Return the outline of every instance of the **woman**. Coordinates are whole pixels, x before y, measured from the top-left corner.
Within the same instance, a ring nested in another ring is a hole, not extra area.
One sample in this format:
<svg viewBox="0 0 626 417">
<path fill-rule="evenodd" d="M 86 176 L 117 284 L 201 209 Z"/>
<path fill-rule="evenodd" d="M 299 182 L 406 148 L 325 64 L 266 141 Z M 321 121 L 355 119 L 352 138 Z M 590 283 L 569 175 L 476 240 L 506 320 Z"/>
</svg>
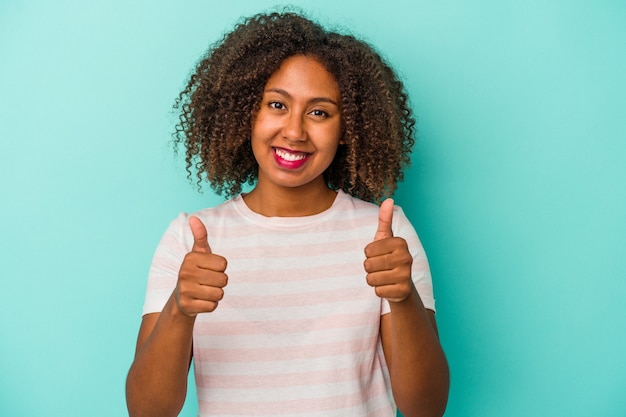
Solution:
<svg viewBox="0 0 626 417">
<path fill-rule="evenodd" d="M 447 363 L 437 335 L 431 279 L 426 257 L 415 231 L 401 209 L 388 198 L 379 206 L 373 204 L 394 191 L 413 144 L 414 123 L 401 82 L 370 46 L 350 36 L 330 32 L 294 13 L 276 13 L 248 18 L 211 49 L 197 67 L 176 105 L 182 112 L 177 133 L 178 142 L 185 144 L 188 173 L 196 167 L 199 185 L 205 177 L 216 192 L 232 197 L 226 203 L 174 219 L 161 241 L 152 264 L 136 355 L 127 379 L 127 402 L 131 416 L 176 416 L 184 403 L 188 370 L 193 357 L 200 415 L 395 416 L 397 408 L 406 416 L 442 416 L 447 400 L 449 379 Z M 255 186 L 247 193 L 240 192 L 245 183 Z"/>
</svg>

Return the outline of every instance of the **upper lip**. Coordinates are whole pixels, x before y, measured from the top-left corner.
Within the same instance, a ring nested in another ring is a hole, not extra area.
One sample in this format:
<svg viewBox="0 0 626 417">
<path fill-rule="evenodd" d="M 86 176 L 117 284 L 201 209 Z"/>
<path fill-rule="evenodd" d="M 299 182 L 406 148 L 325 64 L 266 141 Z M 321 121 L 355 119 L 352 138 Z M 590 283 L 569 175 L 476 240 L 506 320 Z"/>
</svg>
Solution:
<svg viewBox="0 0 626 417">
<path fill-rule="evenodd" d="M 311 153 L 309 152 L 308 152 L 300 150 L 296 150 L 287 148 L 279 147 L 274 147 L 274 150 L 282 151 L 287 153 L 296 154 L 303 154 L 307 155 Z"/>
</svg>

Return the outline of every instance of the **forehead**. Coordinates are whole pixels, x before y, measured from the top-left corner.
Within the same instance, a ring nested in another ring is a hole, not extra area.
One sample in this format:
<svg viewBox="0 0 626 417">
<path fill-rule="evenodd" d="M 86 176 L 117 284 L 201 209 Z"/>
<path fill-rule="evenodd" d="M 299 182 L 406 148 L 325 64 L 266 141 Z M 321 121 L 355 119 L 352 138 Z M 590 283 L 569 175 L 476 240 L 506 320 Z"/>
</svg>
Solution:
<svg viewBox="0 0 626 417">
<path fill-rule="evenodd" d="M 287 58 L 283 61 L 278 69 L 271 75 L 266 84 L 265 90 L 272 89 L 281 89 L 293 94 L 297 93 L 298 95 L 315 97 L 319 96 L 331 98 L 335 100 L 339 100 L 339 88 L 334 76 L 314 57 L 302 55 L 298 55 Z"/>
</svg>

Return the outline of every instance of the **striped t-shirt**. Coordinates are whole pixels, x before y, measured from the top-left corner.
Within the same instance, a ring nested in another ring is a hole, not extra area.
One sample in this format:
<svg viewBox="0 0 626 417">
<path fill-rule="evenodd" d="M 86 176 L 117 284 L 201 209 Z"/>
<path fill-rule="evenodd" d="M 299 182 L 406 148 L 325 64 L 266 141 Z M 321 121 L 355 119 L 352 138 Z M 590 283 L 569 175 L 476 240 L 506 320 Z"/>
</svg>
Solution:
<svg viewBox="0 0 626 417">
<path fill-rule="evenodd" d="M 365 246 L 372 241 L 378 224 L 378 206 L 358 200 L 340 191 L 331 208 L 317 215 L 291 218 L 263 216 L 250 210 L 240 196 L 215 207 L 193 213 L 206 224 L 211 251 L 224 257 L 228 260 L 227 274 L 229 278 L 224 297 L 214 312 L 198 315 L 194 329 L 194 367 L 200 416 L 209 416 L 392 417 L 397 414 L 379 336 L 380 315 L 390 311 L 386 300 L 380 299 L 366 282 L 363 264 Z M 192 249 L 193 239 L 188 223 L 189 214 L 182 214 L 170 224 L 157 249 L 150 270 L 144 313 L 160 312 L 174 289 L 183 256 Z M 413 280 L 426 308 L 434 310 L 432 286 L 427 259 L 414 229 L 400 208 L 396 206 L 393 217 L 393 233 L 406 240 L 413 256 Z"/>
</svg>

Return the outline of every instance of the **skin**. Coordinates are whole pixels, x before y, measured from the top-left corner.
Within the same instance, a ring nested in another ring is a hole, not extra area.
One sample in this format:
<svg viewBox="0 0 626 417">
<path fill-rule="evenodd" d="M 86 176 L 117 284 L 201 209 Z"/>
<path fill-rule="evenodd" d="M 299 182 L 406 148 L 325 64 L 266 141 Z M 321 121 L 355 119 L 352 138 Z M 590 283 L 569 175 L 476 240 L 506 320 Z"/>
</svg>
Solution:
<svg viewBox="0 0 626 417">
<path fill-rule="evenodd" d="M 392 232 L 393 200 L 388 199 L 380 206 L 378 226 L 373 241 L 365 247 L 364 269 L 367 273 L 366 280 L 379 297 L 387 299 L 392 312 L 381 317 L 381 340 L 390 375 L 393 395 L 399 409 L 405 417 L 430 416 L 442 416 L 446 407 L 449 388 L 449 371 L 446 358 L 439 342 L 434 312 L 425 308 L 414 286 L 411 276 L 412 257 L 405 240 L 400 237 L 394 237 Z"/>
<path fill-rule="evenodd" d="M 267 216 L 305 216 L 322 212 L 331 206 L 337 194 L 324 183 L 323 173 L 331 163 L 340 144 L 341 128 L 340 93 L 333 76 L 314 58 L 296 55 L 286 60 L 267 82 L 259 111 L 254 122 L 251 141 L 254 154 L 259 164 L 258 186 L 243 198 L 252 210 Z M 449 382 L 447 363 L 438 339 L 434 313 L 425 309 L 411 279 L 412 259 L 405 240 L 392 234 L 393 200 L 387 200 L 380 207 L 378 226 L 371 243 L 366 246 L 364 266 L 367 282 L 379 297 L 389 300 L 391 312 L 381 317 L 381 339 L 391 378 L 393 394 L 400 411 L 407 417 L 442 415 L 446 405 Z M 227 260 L 211 251 L 207 229 L 197 217 L 191 217 L 189 223 L 194 239 L 192 250 L 184 259 L 179 272 L 177 285 L 162 312 L 144 316 L 138 335 L 136 354 L 127 379 L 127 402 L 130 416 L 176 416 L 182 408 L 186 393 L 188 372 L 192 355 L 192 333 L 197 314 L 211 312 L 218 308 L 228 281 L 226 272 Z"/>
<path fill-rule="evenodd" d="M 336 194 L 326 186 L 323 174 L 333 160 L 339 145 L 341 131 L 340 92 L 334 77 L 314 58 L 302 56 L 295 56 L 285 60 L 278 70 L 269 78 L 265 87 L 259 111 L 253 124 L 251 142 L 254 155 L 259 167 L 257 187 L 244 197 L 246 204 L 253 210 L 266 216 L 304 216 L 322 212 L 331 206 Z M 295 158 L 306 156 L 305 160 L 293 164 L 277 156 L 277 151 Z"/>
</svg>

